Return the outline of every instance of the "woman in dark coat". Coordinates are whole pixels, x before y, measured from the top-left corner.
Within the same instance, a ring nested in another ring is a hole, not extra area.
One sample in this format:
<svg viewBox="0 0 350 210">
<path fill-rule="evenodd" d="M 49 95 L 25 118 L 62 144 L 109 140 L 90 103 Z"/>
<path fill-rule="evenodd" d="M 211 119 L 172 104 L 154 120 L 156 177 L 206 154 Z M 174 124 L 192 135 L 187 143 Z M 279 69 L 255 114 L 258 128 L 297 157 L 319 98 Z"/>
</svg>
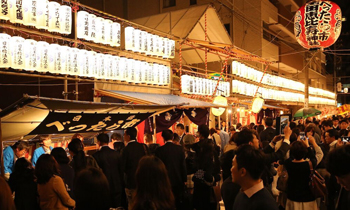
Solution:
<svg viewBox="0 0 350 210">
<path fill-rule="evenodd" d="M 35 180 L 34 169 L 31 164 L 27 159 L 23 158 L 19 158 L 15 164 L 14 170 L 9 179 L 9 183 L 11 190 L 15 193 L 15 197 L 14 201 L 17 210 L 35 210 L 39 209 L 37 189 L 37 184 Z"/>
</svg>

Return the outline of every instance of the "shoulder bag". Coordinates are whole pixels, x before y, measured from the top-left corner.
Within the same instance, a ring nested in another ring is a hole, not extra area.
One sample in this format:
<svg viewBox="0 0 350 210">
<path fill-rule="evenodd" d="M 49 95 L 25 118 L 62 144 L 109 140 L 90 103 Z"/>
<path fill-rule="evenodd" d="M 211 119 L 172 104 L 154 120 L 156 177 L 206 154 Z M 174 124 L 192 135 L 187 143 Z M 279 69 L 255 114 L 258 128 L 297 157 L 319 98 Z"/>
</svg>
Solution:
<svg viewBox="0 0 350 210">
<path fill-rule="evenodd" d="M 313 168 L 311 161 L 309 161 L 310 171 L 310 179 L 309 186 L 311 191 L 315 197 L 315 198 L 319 198 L 323 197 L 326 198 L 327 193 L 327 189 L 326 187 L 324 178 L 316 171 Z"/>
</svg>

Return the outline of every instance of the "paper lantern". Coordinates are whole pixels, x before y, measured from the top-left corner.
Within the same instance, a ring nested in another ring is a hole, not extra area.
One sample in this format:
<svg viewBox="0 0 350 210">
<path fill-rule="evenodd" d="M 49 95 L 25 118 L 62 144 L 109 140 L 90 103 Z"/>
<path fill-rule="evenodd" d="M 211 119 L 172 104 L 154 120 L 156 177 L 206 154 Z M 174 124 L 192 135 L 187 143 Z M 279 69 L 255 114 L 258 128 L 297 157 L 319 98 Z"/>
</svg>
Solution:
<svg viewBox="0 0 350 210">
<path fill-rule="evenodd" d="M 141 40 L 140 47 L 140 52 L 144 54 L 146 53 L 147 49 L 147 32 L 143 31 L 141 31 L 140 40 L 141 38 L 140 42 Z"/>
<path fill-rule="evenodd" d="M 147 62 L 143 61 L 142 60 L 140 66 L 140 70 L 141 78 L 140 83 L 147 83 L 148 78 L 147 69 Z"/>
<path fill-rule="evenodd" d="M 149 33 L 147 33 L 147 44 L 146 55 L 152 55 L 154 50 L 154 48 L 153 35 Z"/>
<path fill-rule="evenodd" d="M 9 10 L 9 0 L 2 0 L 0 6 L 0 19 L 3 20 L 8 20 L 10 19 Z"/>
<path fill-rule="evenodd" d="M 167 38 L 166 38 L 162 41 L 164 41 L 164 53 L 163 58 L 169 58 L 170 56 L 170 40 Z"/>
<path fill-rule="evenodd" d="M 13 23 L 18 23 L 22 24 L 23 22 L 23 9 L 22 0 L 8 0 L 9 2 L 9 10 L 10 22 Z"/>
<path fill-rule="evenodd" d="M 59 9 L 60 25 L 60 32 L 61 34 L 65 34 L 67 35 L 71 34 L 72 22 L 72 14 L 71 7 L 70 7 L 66 5 L 61 5 Z"/>
<path fill-rule="evenodd" d="M 67 74 L 68 72 L 69 65 L 68 62 L 68 57 L 70 54 L 70 47 L 66 46 L 60 46 L 61 54 L 61 70 L 60 74 Z"/>
<path fill-rule="evenodd" d="M 88 74 L 85 76 L 90 77 L 97 77 L 95 76 L 99 73 L 97 73 L 97 67 L 96 69 L 97 60 L 96 62 L 97 58 L 96 57 L 97 53 L 93 51 L 89 51 L 87 52 L 88 60 L 89 71 Z"/>
<path fill-rule="evenodd" d="M 133 51 L 136 52 L 140 52 L 141 46 L 141 30 L 137 29 L 135 29 L 134 32 L 134 37 L 133 35 L 134 41 L 134 47 Z"/>
<path fill-rule="evenodd" d="M 10 67 L 11 63 L 11 57 L 10 46 L 10 42 L 11 36 L 7 34 L 1 33 L 0 34 L 0 68 L 6 68 Z"/>
<path fill-rule="evenodd" d="M 159 65 L 158 76 L 159 80 L 158 78 L 159 82 L 158 80 L 158 85 L 164 85 L 165 81 L 164 83 L 164 74 L 163 65 Z"/>
<path fill-rule="evenodd" d="M 115 80 L 120 80 L 119 64 L 120 57 L 118 56 L 112 56 L 112 79 Z"/>
<path fill-rule="evenodd" d="M 159 44 L 158 39 L 160 38 L 156 35 L 152 35 L 153 47 L 152 55 L 154 55 L 158 56 L 160 48 L 159 49 Z"/>
<path fill-rule="evenodd" d="M 152 69 L 153 75 L 152 73 L 153 78 L 152 80 L 152 84 L 158 84 L 159 82 L 159 64 L 155 63 L 153 63 Z"/>
<path fill-rule="evenodd" d="M 344 88 L 344 93 L 348 93 L 348 88 Z"/>
<path fill-rule="evenodd" d="M 216 96 L 213 102 L 213 104 L 214 104 L 222 106 L 227 106 L 227 99 L 224 97 L 220 96 Z M 215 116 L 219 116 L 223 114 L 225 110 L 225 108 L 221 107 L 219 108 L 212 108 L 212 112 Z"/>
<path fill-rule="evenodd" d="M 174 40 L 170 40 L 169 44 L 170 54 L 169 58 L 174 58 L 175 56 L 175 41 Z"/>
<path fill-rule="evenodd" d="M 259 113 L 262 108 L 264 103 L 264 99 L 260 98 L 261 97 L 257 97 L 253 100 L 252 107 L 252 111 L 255 113 Z"/>
<path fill-rule="evenodd" d="M 126 58 L 122 56 L 121 56 L 119 60 L 119 68 L 120 80 L 122 81 L 126 81 L 126 72 L 125 74 L 127 67 L 127 58 Z"/>
<path fill-rule="evenodd" d="M 79 70 L 78 65 L 79 49 L 75 48 L 71 48 L 70 50 L 70 54 L 67 61 L 68 63 L 68 74 L 71 75 L 80 75 L 80 74 Z"/>
<path fill-rule="evenodd" d="M 105 74 L 103 79 L 112 79 L 112 65 L 113 59 L 112 61 L 112 56 L 108 54 L 107 54 L 105 55 L 104 56 L 104 68 Z"/>
<path fill-rule="evenodd" d="M 342 14 L 341 10 L 339 6 L 333 2 L 329 1 L 312 1 L 301 7 L 296 13 L 294 20 L 294 33 L 297 40 L 300 45 L 307 49 L 314 48 L 326 48 L 334 44 L 338 38 L 341 32 L 342 22 Z"/>
<path fill-rule="evenodd" d="M 37 41 L 30 39 L 26 39 L 24 42 L 24 48 L 25 66 L 24 70 L 36 70 L 37 68 L 37 57 L 36 53 L 37 49 Z"/>
<path fill-rule="evenodd" d="M 16 36 L 12 37 L 11 36 L 10 42 L 11 60 L 11 67 L 15 69 L 24 69 L 25 65 L 24 50 L 24 38 Z"/>
<path fill-rule="evenodd" d="M 101 53 L 97 53 L 97 72 L 98 74 L 96 76 L 97 79 L 105 79 L 105 74 L 106 76 L 105 69 L 105 55 Z"/>
<path fill-rule="evenodd" d="M 61 73 L 62 69 L 61 62 L 61 56 L 62 52 L 61 50 L 61 46 L 57 44 L 50 44 L 49 49 L 49 72 L 54 74 L 58 74 Z"/>
<path fill-rule="evenodd" d="M 88 39 L 89 37 L 89 13 L 85 11 L 78 11 L 77 16 L 77 37 L 81 39 Z"/>
<path fill-rule="evenodd" d="M 149 63 L 147 71 L 148 77 L 148 83 L 146 84 L 153 84 L 153 63 L 151 64 Z"/>
<path fill-rule="evenodd" d="M 78 55 L 78 68 L 79 76 L 86 77 L 90 75 L 89 68 L 89 56 L 88 51 L 84 49 L 80 49 Z"/>
<path fill-rule="evenodd" d="M 96 37 L 96 15 L 92 14 L 88 14 L 88 32 L 89 34 L 86 38 L 86 40 L 93 41 L 95 41 Z"/>
<path fill-rule="evenodd" d="M 49 26 L 49 13 L 48 4 L 48 0 L 37 0 L 36 13 L 37 14 L 36 21 L 36 28 L 40 29 L 44 29 L 47 30 Z"/>
<path fill-rule="evenodd" d="M 170 83 L 170 70 L 169 66 L 165 66 L 165 79 L 166 77 L 165 85 L 169 85 Z"/>
<path fill-rule="evenodd" d="M 61 29 L 60 23 L 61 25 L 60 18 L 60 10 L 59 12 L 60 5 L 59 3 L 52 1 L 48 3 L 49 13 L 49 26 L 48 31 L 51 32 L 55 32 L 60 33 Z"/>
<path fill-rule="evenodd" d="M 187 75 L 182 75 L 181 78 L 181 89 L 182 93 L 186 93 L 185 94 L 189 93 L 189 83 L 190 77 Z"/>
<path fill-rule="evenodd" d="M 49 51 L 49 45 L 48 43 L 43 41 L 39 41 L 37 44 L 37 71 L 42 72 L 47 72 L 49 68 L 49 55 L 48 57 Z"/>
<path fill-rule="evenodd" d="M 104 20 L 105 32 L 105 38 L 103 42 L 103 44 L 109 45 L 113 42 L 112 23 L 114 22 L 108 19 L 106 19 Z"/>
<path fill-rule="evenodd" d="M 114 46 L 119 47 L 121 43 L 121 28 L 120 23 L 114 22 L 112 24 L 112 41 L 111 46 Z"/>
<path fill-rule="evenodd" d="M 134 61 L 133 59 L 127 59 L 127 67 L 126 74 L 127 82 L 134 82 L 135 80 L 135 76 Z"/>
<path fill-rule="evenodd" d="M 134 49 L 135 44 L 134 41 L 134 31 L 135 29 L 133 27 L 129 26 L 127 27 L 125 27 L 125 49 L 128 50 L 133 51 Z"/>
<path fill-rule="evenodd" d="M 141 83 L 142 81 L 141 66 L 141 61 L 137 60 L 135 60 L 134 63 L 134 69 L 135 75 L 134 82 L 137 83 Z"/>
<path fill-rule="evenodd" d="M 37 0 L 24 0 L 23 3 L 23 24 L 29 26 L 35 26 L 36 24 L 36 12 Z"/>
<path fill-rule="evenodd" d="M 164 58 L 168 57 L 166 55 L 167 42 L 167 39 L 162 37 L 160 40 L 161 47 L 159 56 Z"/>
<path fill-rule="evenodd" d="M 164 53 L 164 40 L 163 42 L 164 38 L 160 37 L 158 37 L 158 46 L 159 48 L 157 56 L 162 57 L 163 57 Z"/>
</svg>

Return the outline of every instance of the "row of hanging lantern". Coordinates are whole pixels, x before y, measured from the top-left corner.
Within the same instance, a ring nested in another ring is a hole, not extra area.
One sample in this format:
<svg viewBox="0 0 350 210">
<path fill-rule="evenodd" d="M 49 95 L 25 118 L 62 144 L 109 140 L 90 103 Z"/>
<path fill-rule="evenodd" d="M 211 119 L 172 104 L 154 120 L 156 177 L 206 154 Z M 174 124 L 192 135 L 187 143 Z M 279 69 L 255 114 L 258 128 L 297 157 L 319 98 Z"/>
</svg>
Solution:
<svg viewBox="0 0 350 210">
<path fill-rule="evenodd" d="M 52 44 L 42 41 L 37 41 L 16 36 L 11 37 L 9 34 L 0 34 L 0 68 L 8 68 L 19 69 L 42 72 L 47 72 L 55 74 L 61 74 L 76 75 L 84 77 L 93 77 L 99 79 L 104 79 L 117 80 L 135 83 L 142 83 L 158 85 L 168 85 L 170 82 L 170 67 L 156 63 L 149 63 L 145 61 L 130 59 L 124 57 L 114 56 L 107 54 L 97 53 L 93 51 L 88 51 L 83 49 L 71 48 L 67 46 L 63 46 L 56 44 Z"/>
<path fill-rule="evenodd" d="M 205 95 L 213 95 L 214 92 L 217 85 L 217 80 L 214 80 L 202 78 L 186 75 L 182 75 L 181 77 L 182 93 L 188 94 Z M 215 95 L 218 96 L 220 95 L 228 97 L 230 96 L 230 84 L 229 82 L 219 81 L 219 84 Z"/>
<path fill-rule="evenodd" d="M 335 93 L 328 91 L 318 88 L 309 87 L 309 94 L 316 95 L 318 95 L 328 97 L 334 99 L 335 97 Z"/>
<path fill-rule="evenodd" d="M 144 54 L 151 56 L 156 56 L 164 58 L 175 58 L 175 41 L 173 40 L 155 35 L 129 26 L 125 28 L 125 49 L 128 50 Z"/>
<path fill-rule="evenodd" d="M 294 81 L 292 80 L 277 76 L 268 74 L 265 74 L 261 84 L 264 84 L 279 87 L 287 88 L 290 89 L 304 92 L 305 91 L 305 87 L 303 83 Z M 236 61 L 232 61 L 232 74 L 239 76 L 243 78 L 248 79 L 254 81 L 260 81 L 262 76 L 263 76 L 263 72 L 254 69 Z M 335 98 L 335 94 L 329 91 L 324 90 L 322 89 L 309 87 L 310 94 L 328 97 L 333 99 Z"/>
<path fill-rule="evenodd" d="M 69 35 L 67 34 L 71 34 L 72 22 L 72 14 L 71 7 L 66 5 L 61 5 L 58 3 L 53 1 L 49 2 L 48 0 L 1 0 L 0 9 L 0 20 L 8 20 L 12 23 L 35 27 L 38 29 L 42 29 L 47 30 L 50 32 L 54 32 Z"/>
<path fill-rule="evenodd" d="M 118 47 L 120 46 L 121 42 L 121 27 L 120 23 L 111 21 L 110 19 L 105 19 L 89 13 L 85 11 L 78 11 L 77 16 L 77 38 L 83 39 L 97 43 Z"/>
<path fill-rule="evenodd" d="M 262 98 L 267 99 L 269 99 L 281 101 L 300 102 L 304 102 L 304 94 L 285 92 L 287 91 L 281 91 L 265 88 L 260 87 L 258 91 L 262 94 Z M 258 86 L 240 81 L 236 80 L 232 80 L 232 92 L 240 94 L 254 97 L 256 90 L 257 90 Z M 335 105 L 335 100 L 309 96 L 309 103 L 312 104 Z"/>
</svg>

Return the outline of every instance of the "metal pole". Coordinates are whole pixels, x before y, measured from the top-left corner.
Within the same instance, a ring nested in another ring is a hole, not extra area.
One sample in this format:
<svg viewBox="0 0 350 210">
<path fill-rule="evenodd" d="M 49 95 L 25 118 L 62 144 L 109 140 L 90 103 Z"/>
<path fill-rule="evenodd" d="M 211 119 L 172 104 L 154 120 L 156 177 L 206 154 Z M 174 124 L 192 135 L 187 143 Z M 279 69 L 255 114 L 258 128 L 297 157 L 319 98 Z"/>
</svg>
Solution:
<svg viewBox="0 0 350 210">
<path fill-rule="evenodd" d="M 3 147 L 2 132 L 2 128 L 1 117 L 0 119 L 0 157 L 1 161 L 0 159 L 1 164 L 0 162 L 1 166 L 0 164 L 1 168 L 1 175 L 4 179 L 5 177 L 4 167 L 3 154 Z"/>
<path fill-rule="evenodd" d="M 64 99 L 68 99 L 68 81 L 66 78 L 64 81 Z M 67 78 L 67 76 L 64 77 Z"/>
<path fill-rule="evenodd" d="M 153 143 L 156 143 L 157 142 L 156 133 L 156 116 L 153 116 L 153 132 L 154 130 L 153 137 Z"/>
</svg>

